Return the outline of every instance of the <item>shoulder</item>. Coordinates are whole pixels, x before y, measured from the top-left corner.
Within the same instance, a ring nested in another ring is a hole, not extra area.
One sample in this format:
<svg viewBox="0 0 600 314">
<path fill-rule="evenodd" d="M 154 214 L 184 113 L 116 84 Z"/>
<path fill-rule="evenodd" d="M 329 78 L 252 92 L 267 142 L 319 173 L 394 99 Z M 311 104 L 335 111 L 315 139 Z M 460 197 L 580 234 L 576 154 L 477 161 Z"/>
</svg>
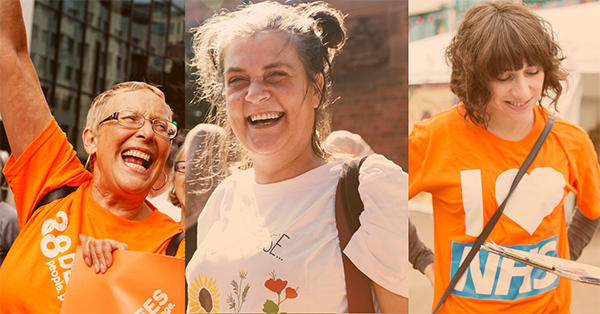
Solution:
<svg viewBox="0 0 600 314">
<path fill-rule="evenodd" d="M 210 220 L 218 218 L 219 208 L 227 202 L 233 202 L 234 198 L 234 193 L 236 197 L 245 193 L 249 193 L 253 190 L 246 187 L 242 187 L 244 181 L 253 180 L 253 169 L 250 169 L 242 171 L 236 171 L 220 183 L 219 184 L 212 193 L 209 198 L 199 217 L 199 221 L 208 217 L 212 217 Z"/>
<path fill-rule="evenodd" d="M 145 198 L 145 204 L 152 210 L 152 214 L 150 214 L 157 217 L 153 219 L 148 219 L 144 220 L 151 224 L 155 224 L 157 220 L 161 223 L 165 223 L 165 226 L 168 226 L 169 228 L 174 227 L 180 227 L 179 223 L 174 220 L 171 216 L 166 213 L 165 213 L 158 209 L 158 207 L 149 200 Z"/>
<path fill-rule="evenodd" d="M 441 128 L 447 127 L 449 125 L 454 125 L 461 124 L 466 126 L 465 121 L 460 113 L 460 109 L 459 105 L 455 105 L 451 107 L 433 115 L 431 118 L 425 119 L 414 124 L 414 128 L 419 129 L 435 130 Z"/>
<path fill-rule="evenodd" d="M 372 154 L 367 157 L 364 161 L 360 169 L 360 176 L 364 177 L 379 176 L 407 177 L 407 175 L 402 168 L 384 156 L 379 154 Z"/>
<path fill-rule="evenodd" d="M 575 143 L 579 142 L 579 143 L 587 141 L 588 138 L 589 140 L 589 136 L 584 129 L 561 117 L 557 116 L 555 122 L 553 126 L 552 133 L 554 133 L 557 137 L 567 139 L 570 141 L 575 141 Z"/>
<path fill-rule="evenodd" d="M 468 125 L 461 114 L 459 105 L 455 105 L 434 115 L 430 118 L 414 123 L 410 132 L 409 139 L 409 146 L 418 145 L 427 145 L 431 140 L 444 141 L 450 136 L 454 137 L 460 132 L 468 132 L 469 129 L 476 127 L 473 125 Z"/>
<path fill-rule="evenodd" d="M 408 197 L 408 176 L 402 169 L 391 161 L 380 155 L 370 155 L 361 166 L 359 176 L 359 193 L 364 206 L 364 211 L 359 215 L 360 227 L 353 235 L 344 252 L 360 270 L 372 280 L 388 290 L 403 296 L 408 295 L 407 285 L 408 275 Z"/>
<path fill-rule="evenodd" d="M 359 176 L 360 188 L 361 192 L 374 193 L 377 191 L 397 191 L 398 194 L 402 190 L 406 190 L 408 185 L 408 175 L 402 168 L 383 156 L 378 154 L 374 154 L 367 157 L 360 168 Z"/>
<path fill-rule="evenodd" d="M 233 172 L 231 175 L 226 178 L 219 184 L 211 195 L 211 199 L 223 196 L 233 192 L 241 184 L 240 181 L 249 179 L 249 177 L 253 177 L 253 169 L 247 169 L 249 170 L 237 171 Z"/>
</svg>

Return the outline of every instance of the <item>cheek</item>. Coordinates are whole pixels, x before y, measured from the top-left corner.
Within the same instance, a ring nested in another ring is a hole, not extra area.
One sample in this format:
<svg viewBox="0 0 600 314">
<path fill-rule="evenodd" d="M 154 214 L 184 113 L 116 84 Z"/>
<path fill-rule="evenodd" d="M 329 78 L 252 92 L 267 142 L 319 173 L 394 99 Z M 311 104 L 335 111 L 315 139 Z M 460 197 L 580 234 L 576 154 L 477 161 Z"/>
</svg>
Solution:
<svg viewBox="0 0 600 314">
<path fill-rule="evenodd" d="M 235 93 L 228 94 L 226 98 L 226 106 L 227 116 L 231 122 L 237 119 L 244 119 L 243 113 L 242 100 L 241 102 L 242 92 L 233 92 Z"/>
<path fill-rule="evenodd" d="M 491 94 L 491 99 L 497 101 L 498 101 L 503 97 L 509 92 L 509 88 L 501 84 L 495 84 L 494 86 L 493 84 L 490 90 Z"/>
<path fill-rule="evenodd" d="M 162 141 L 158 144 L 159 154 L 159 159 L 165 162 L 168 157 L 170 153 L 170 141 L 166 139 L 158 138 L 158 136 L 156 137 L 157 141 Z"/>
<path fill-rule="evenodd" d="M 229 103 L 228 103 L 226 107 L 227 108 L 227 112 L 226 114 L 232 130 L 235 135 L 239 138 L 239 136 L 238 136 L 242 130 L 245 123 L 245 121 L 243 117 L 243 114 L 240 109 L 236 106 Z"/>
<path fill-rule="evenodd" d="M 184 181 L 185 176 L 182 174 L 176 174 L 177 176 L 175 182 L 175 189 L 176 189 L 175 193 L 180 202 L 183 203 L 185 202 L 185 179 Z M 184 205 L 186 204 L 181 204 Z"/>
<path fill-rule="evenodd" d="M 544 75 L 542 75 L 536 80 L 535 85 L 535 87 L 538 91 L 538 93 L 541 93 L 543 89 L 544 83 L 544 79 L 545 79 Z"/>
<path fill-rule="evenodd" d="M 243 99 L 245 93 L 245 89 L 226 89 L 225 92 L 226 104 L 228 111 L 231 107 L 237 107 Z"/>
<path fill-rule="evenodd" d="M 182 174 L 176 173 L 175 187 L 178 193 L 181 192 L 183 192 L 185 189 L 185 176 Z"/>
</svg>

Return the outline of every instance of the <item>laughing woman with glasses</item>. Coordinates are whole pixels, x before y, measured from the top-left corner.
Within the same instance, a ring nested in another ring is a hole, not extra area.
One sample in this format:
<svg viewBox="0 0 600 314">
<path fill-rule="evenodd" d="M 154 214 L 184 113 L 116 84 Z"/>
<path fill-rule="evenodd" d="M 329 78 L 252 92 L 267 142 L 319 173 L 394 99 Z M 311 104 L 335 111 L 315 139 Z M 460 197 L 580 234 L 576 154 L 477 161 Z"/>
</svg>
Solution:
<svg viewBox="0 0 600 314">
<path fill-rule="evenodd" d="M 145 200 L 155 181 L 162 179 L 164 165 L 169 154 L 170 141 L 178 132 L 172 121 L 172 112 L 160 90 L 146 83 L 132 82 L 118 84 L 95 98 L 91 105 L 82 139 L 89 158 L 90 172 L 86 171 L 79 161 L 73 148 L 51 114 L 27 50 L 26 35 L 19 1 L 0 1 L 0 111 L 12 152 L 4 172 L 15 197 L 21 232 L 0 269 L 0 313 L 59 313 L 78 244 L 82 245 L 84 259 L 89 266 L 93 265 L 97 273 L 104 273 L 112 263 L 112 250 L 121 249 L 164 254 L 172 238 L 183 231 L 180 226 Z M 184 241 L 176 252 L 176 257 L 184 257 Z M 55 191 L 66 192 L 57 197 Z"/>
</svg>

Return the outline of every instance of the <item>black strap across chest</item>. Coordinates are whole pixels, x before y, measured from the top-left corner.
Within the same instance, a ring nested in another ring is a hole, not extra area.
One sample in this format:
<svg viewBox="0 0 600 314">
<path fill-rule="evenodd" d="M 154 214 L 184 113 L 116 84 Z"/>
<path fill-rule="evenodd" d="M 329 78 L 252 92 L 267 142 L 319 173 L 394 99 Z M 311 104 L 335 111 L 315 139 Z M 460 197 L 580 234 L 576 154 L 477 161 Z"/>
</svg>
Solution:
<svg viewBox="0 0 600 314">
<path fill-rule="evenodd" d="M 78 187 L 75 187 L 64 185 L 47 193 L 36 205 L 30 216 L 34 214 L 37 209 L 50 203 L 55 200 L 63 198 L 74 192 Z M 170 256 L 175 256 L 180 243 L 185 237 L 185 232 L 181 232 L 172 237 L 167 247 L 165 255 Z"/>
</svg>

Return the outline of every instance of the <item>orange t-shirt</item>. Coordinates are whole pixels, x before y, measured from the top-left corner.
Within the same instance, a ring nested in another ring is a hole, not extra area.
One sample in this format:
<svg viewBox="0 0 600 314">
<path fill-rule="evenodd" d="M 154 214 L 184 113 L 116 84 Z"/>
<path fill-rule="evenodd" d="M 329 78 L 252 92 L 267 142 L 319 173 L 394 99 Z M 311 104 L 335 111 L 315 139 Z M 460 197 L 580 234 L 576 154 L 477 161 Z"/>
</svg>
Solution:
<svg viewBox="0 0 600 314">
<path fill-rule="evenodd" d="M 505 198 L 513 179 L 541 132 L 547 119 L 547 113 L 536 107 L 534 128 L 527 137 L 519 141 L 506 141 L 481 128 L 463 120 L 460 104 L 414 125 L 409 140 L 409 199 L 422 191 L 432 193 L 434 216 L 435 280 L 434 307 L 487 222 Z M 600 172 L 596 155 L 591 141 L 584 131 L 558 116 L 552 130 L 531 166 L 511 196 L 501 217 L 488 239 L 498 244 L 541 254 L 569 258 L 569 253 L 564 210 L 564 200 L 569 191 L 577 195 L 577 206 L 586 217 L 594 219 L 600 216 Z M 481 250 L 440 309 L 439 313 L 569 313 L 571 298 L 571 281 Z"/>
<path fill-rule="evenodd" d="M 11 155 L 4 172 L 14 194 L 19 217 L 20 233 L 0 269 L 0 313 L 59 313 L 69 279 L 80 234 L 100 239 L 108 238 L 128 244 L 129 250 L 164 254 L 171 238 L 183 230 L 178 224 L 146 202 L 153 212 L 149 217 L 141 221 L 130 221 L 117 216 L 98 205 L 92 198 L 90 192 L 92 177 L 82 166 L 63 132 L 54 119 L 16 161 Z M 63 185 L 78 186 L 77 190 L 65 197 L 39 208 L 31 215 L 33 208 L 46 193 Z M 175 256 L 185 258 L 185 241 L 182 241 Z"/>
</svg>

